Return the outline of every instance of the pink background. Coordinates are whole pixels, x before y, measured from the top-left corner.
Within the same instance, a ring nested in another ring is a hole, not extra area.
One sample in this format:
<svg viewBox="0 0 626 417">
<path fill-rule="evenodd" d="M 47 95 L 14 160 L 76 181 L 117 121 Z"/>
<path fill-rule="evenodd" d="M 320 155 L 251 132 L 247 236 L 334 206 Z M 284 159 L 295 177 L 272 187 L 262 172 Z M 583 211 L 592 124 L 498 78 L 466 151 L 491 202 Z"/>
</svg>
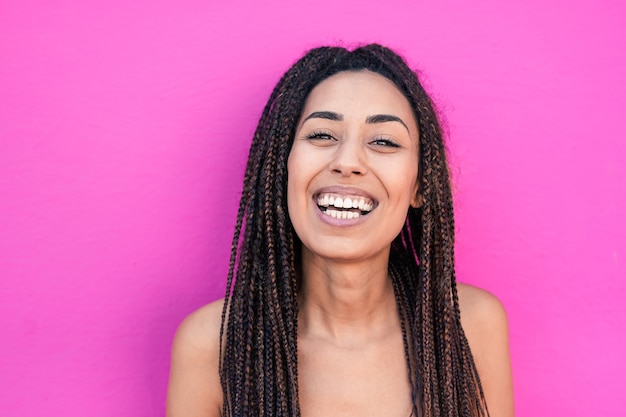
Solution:
<svg viewBox="0 0 626 417">
<path fill-rule="evenodd" d="M 397 49 L 420 71 L 447 119 L 456 190 L 458 279 L 490 289 L 506 304 L 510 320 L 517 416 L 622 416 L 625 408 L 626 214 L 626 7 L 622 1 L 335 1 L 146 1 L 20 0 L 0 4 L 0 414 L 7 416 L 152 416 L 163 415 L 172 335 L 181 319 L 197 307 L 222 296 L 234 220 L 248 144 L 265 101 L 282 72 L 307 48 L 329 43 L 381 42 Z"/>
</svg>

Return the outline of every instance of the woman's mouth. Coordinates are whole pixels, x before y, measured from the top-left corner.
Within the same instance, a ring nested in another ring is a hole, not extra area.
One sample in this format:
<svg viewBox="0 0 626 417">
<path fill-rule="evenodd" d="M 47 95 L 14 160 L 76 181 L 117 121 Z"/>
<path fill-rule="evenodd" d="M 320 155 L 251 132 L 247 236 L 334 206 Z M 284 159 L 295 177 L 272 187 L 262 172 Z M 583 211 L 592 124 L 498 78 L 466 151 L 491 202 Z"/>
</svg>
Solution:
<svg viewBox="0 0 626 417">
<path fill-rule="evenodd" d="M 366 197 L 355 195 L 341 195 L 333 193 L 321 193 L 316 196 L 317 205 L 324 214 L 331 217 L 339 219 L 355 219 L 363 215 L 366 215 L 371 212 L 375 205 L 375 202 L 371 199 Z"/>
</svg>

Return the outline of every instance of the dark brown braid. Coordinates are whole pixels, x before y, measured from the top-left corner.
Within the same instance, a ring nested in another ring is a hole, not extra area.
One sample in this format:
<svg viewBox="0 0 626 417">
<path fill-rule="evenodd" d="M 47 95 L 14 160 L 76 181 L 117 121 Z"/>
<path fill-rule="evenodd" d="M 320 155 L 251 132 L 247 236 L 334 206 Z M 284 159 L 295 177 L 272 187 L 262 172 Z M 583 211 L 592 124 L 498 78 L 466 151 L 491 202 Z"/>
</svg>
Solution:
<svg viewBox="0 0 626 417">
<path fill-rule="evenodd" d="M 487 415 L 482 389 L 467 340 L 461 327 L 454 268 L 454 230 L 453 207 L 442 132 L 433 104 L 415 74 L 397 54 L 387 48 L 373 44 L 350 51 L 336 47 L 324 47 L 311 50 L 285 73 L 273 91 L 260 120 L 251 146 L 233 241 L 220 339 L 225 343 L 220 358 L 220 376 L 224 394 L 223 416 L 253 416 L 282 417 L 300 416 L 298 395 L 297 318 L 297 299 L 300 243 L 292 228 L 287 211 L 287 162 L 297 124 L 308 95 L 314 87 L 329 76 L 344 71 L 367 69 L 389 78 L 407 98 L 413 110 L 419 127 L 420 145 L 419 181 L 423 205 L 418 209 L 409 209 L 405 226 L 392 244 L 389 271 L 397 301 L 416 416 L 439 417 Z"/>
</svg>

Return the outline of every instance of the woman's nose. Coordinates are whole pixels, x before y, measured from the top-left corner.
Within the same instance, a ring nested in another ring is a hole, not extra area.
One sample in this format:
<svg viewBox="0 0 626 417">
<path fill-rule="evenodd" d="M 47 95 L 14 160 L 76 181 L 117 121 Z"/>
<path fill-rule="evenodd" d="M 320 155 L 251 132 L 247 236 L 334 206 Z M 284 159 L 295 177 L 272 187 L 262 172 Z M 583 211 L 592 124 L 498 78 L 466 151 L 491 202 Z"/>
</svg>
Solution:
<svg viewBox="0 0 626 417">
<path fill-rule="evenodd" d="M 367 170 L 361 145 L 358 140 L 343 140 L 338 146 L 333 158 L 329 167 L 334 173 L 339 173 L 343 176 L 347 177 L 353 174 L 357 175 L 361 175 L 365 174 Z"/>
</svg>

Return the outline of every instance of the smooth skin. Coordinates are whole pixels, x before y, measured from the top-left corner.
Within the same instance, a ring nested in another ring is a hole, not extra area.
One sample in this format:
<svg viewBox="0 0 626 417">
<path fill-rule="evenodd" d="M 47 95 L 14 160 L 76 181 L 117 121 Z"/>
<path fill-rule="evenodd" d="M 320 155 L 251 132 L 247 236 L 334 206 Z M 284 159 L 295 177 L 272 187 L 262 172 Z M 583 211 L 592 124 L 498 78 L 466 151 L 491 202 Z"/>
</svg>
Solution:
<svg viewBox="0 0 626 417">
<path fill-rule="evenodd" d="M 300 403 L 303 417 L 382 416 L 408 417 L 411 412 L 410 388 L 398 313 L 387 269 L 391 241 L 399 233 L 410 205 L 419 206 L 417 175 L 419 133 L 410 106 L 400 91 L 386 78 L 368 71 L 339 73 L 320 83 L 310 94 L 297 129 L 289 159 L 288 206 L 294 228 L 302 242 L 303 286 L 299 294 L 298 341 Z M 219 377 L 219 333 L 223 301 L 217 301 L 194 312 L 182 322 L 174 339 L 167 405 L 167 417 L 197 417 L 220 416 L 223 400 Z M 458 284 L 461 321 L 475 359 L 491 417 L 513 417 L 513 395 L 506 314 L 501 303 L 491 294 L 475 287 Z M 357 221 L 330 221 L 317 205 L 317 197 L 328 190 L 347 196 L 363 196 L 375 202 L 374 209 Z"/>
</svg>

